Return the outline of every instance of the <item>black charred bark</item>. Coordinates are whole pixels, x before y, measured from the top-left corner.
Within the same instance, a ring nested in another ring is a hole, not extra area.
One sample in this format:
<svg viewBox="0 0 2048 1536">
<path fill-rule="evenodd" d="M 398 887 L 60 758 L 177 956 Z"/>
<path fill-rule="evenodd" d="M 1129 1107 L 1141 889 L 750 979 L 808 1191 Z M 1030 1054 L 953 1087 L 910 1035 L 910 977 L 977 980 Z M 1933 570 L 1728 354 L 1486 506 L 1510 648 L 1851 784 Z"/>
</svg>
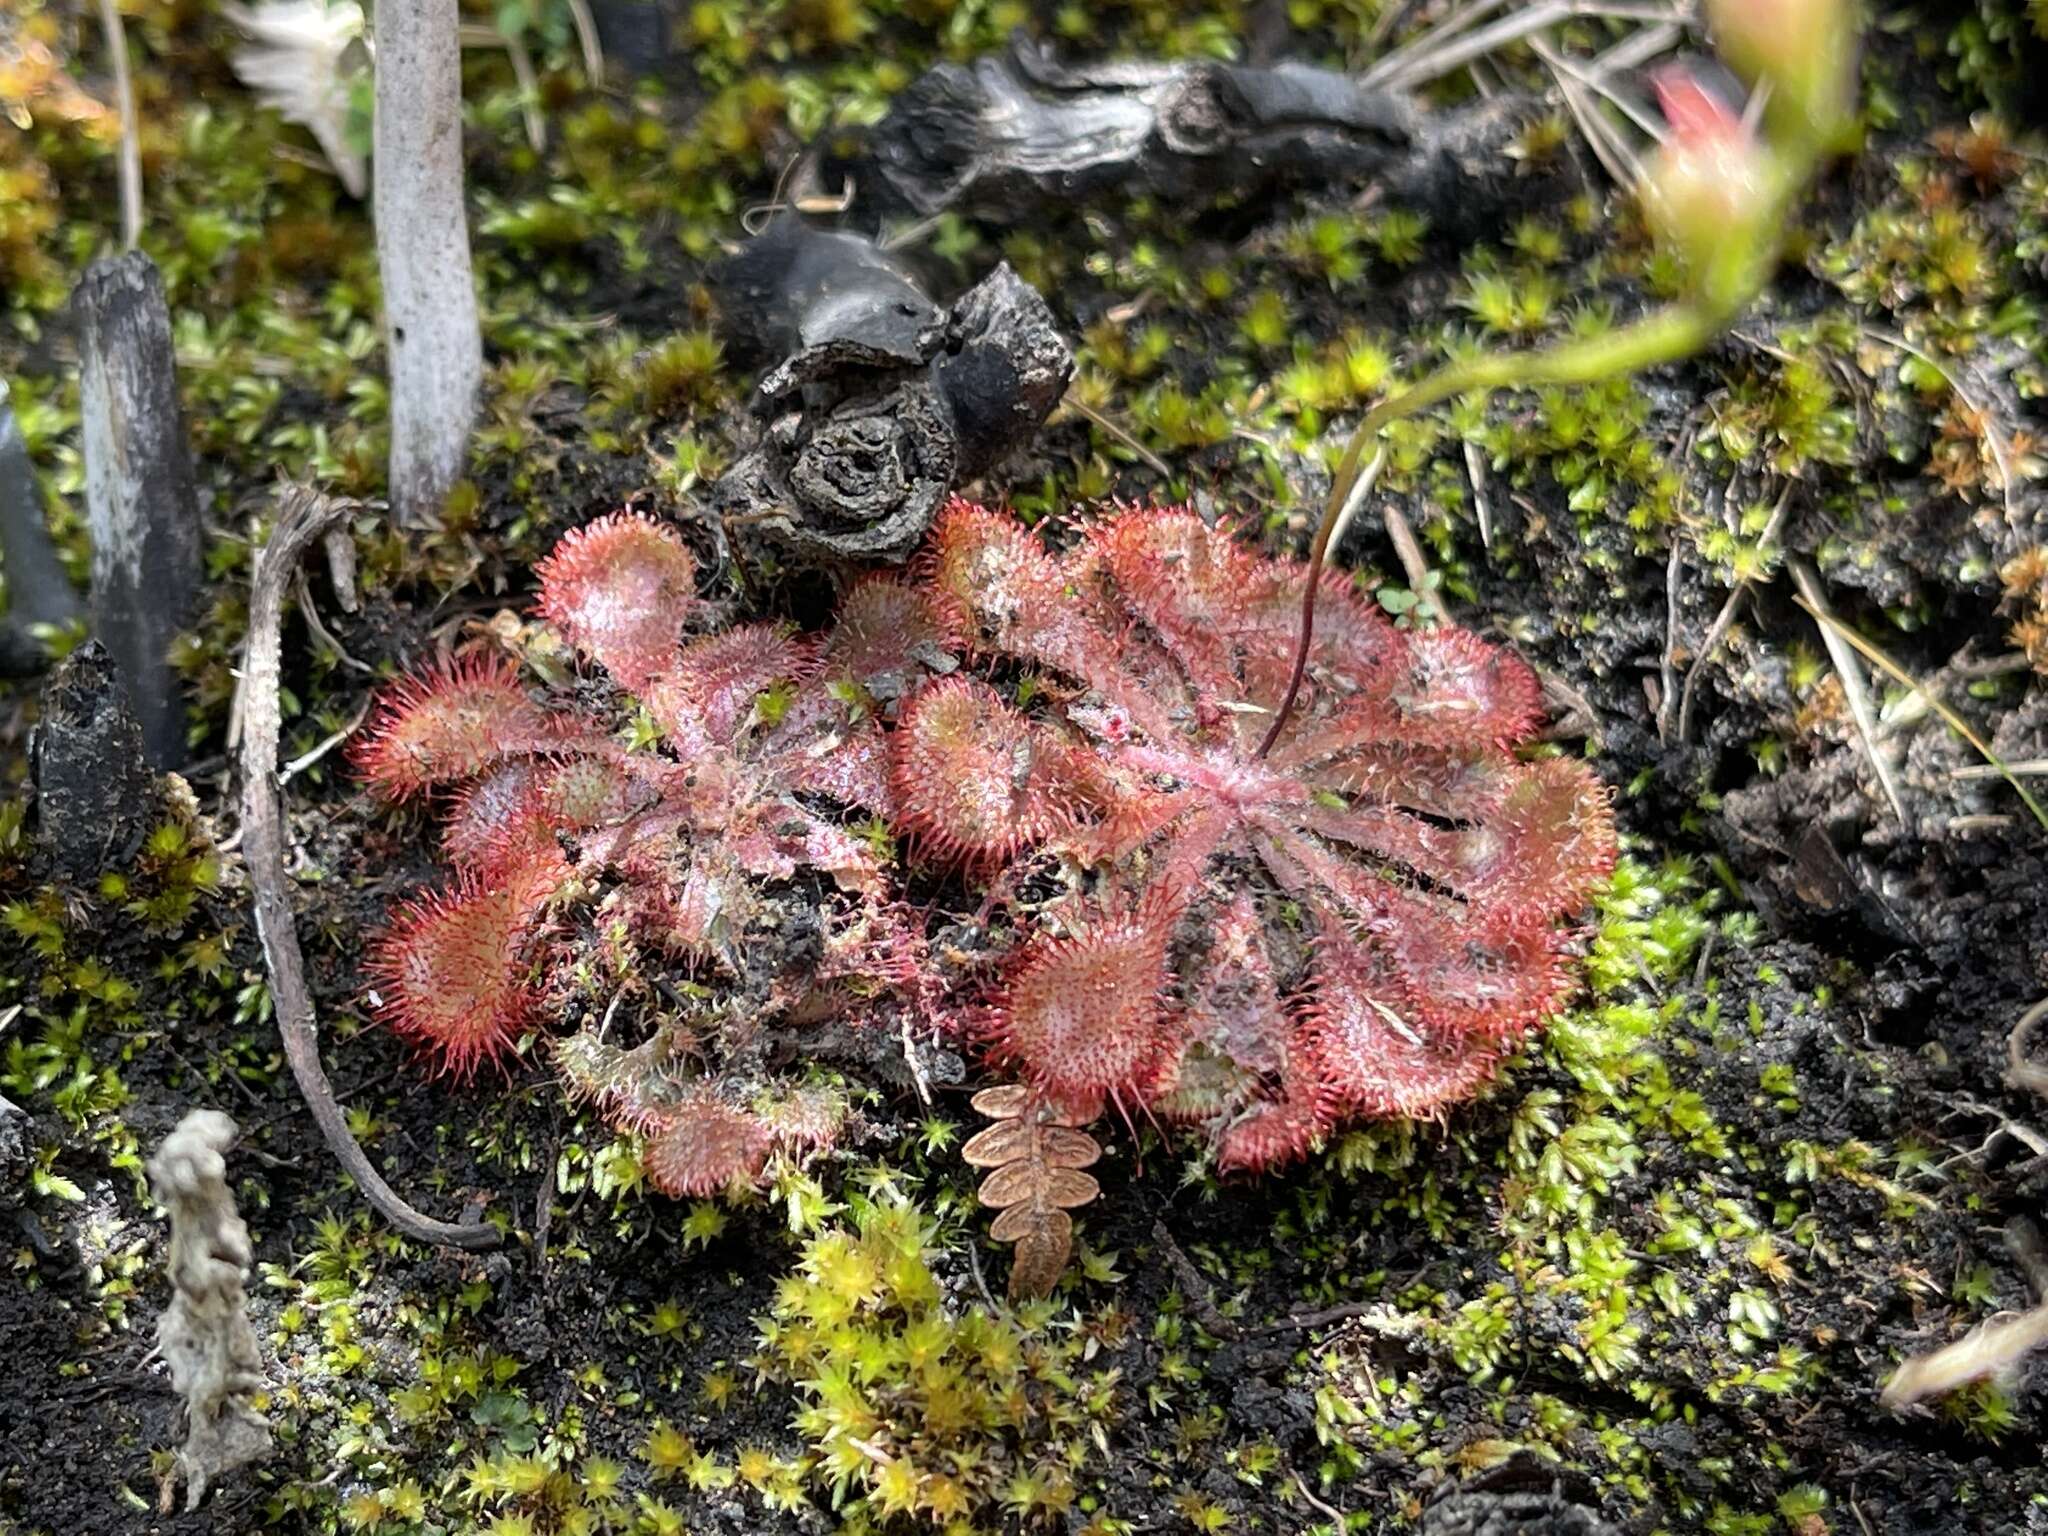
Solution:
<svg viewBox="0 0 2048 1536">
<path fill-rule="evenodd" d="M 758 441 L 713 488 L 713 504 L 731 531 L 768 540 L 808 564 L 905 559 L 915 550 L 948 492 L 983 472 L 1035 434 L 1066 389 L 1073 360 L 1042 298 L 1004 265 L 945 311 L 931 301 L 910 271 L 865 239 L 817 230 L 786 216 L 724 265 L 715 277 L 725 341 L 737 361 L 767 366 L 754 405 L 764 424 Z"/>
<path fill-rule="evenodd" d="M 114 658 L 101 643 L 89 640 L 58 666 L 42 689 L 40 718 L 30 752 L 38 835 L 57 869 L 71 882 L 82 885 L 133 857 L 162 805 L 156 780 L 145 760 L 143 734 Z"/>
<path fill-rule="evenodd" d="M 781 400 L 805 383 L 847 367 L 919 367 L 933 356 L 943 335 L 945 317 L 908 268 L 864 238 L 814 228 L 798 217 L 784 216 L 720 265 L 714 277 L 723 336 L 735 360 L 744 366 L 774 366 L 760 386 L 764 399 Z"/>
<path fill-rule="evenodd" d="M 848 173 L 860 188 L 856 207 L 887 217 L 957 211 L 1009 224 L 1081 200 L 1145 195 L 1200 204 L 1252 201 L 1287 187 L 1341 188 L 1378 184 L 1392 202 L 1424 212 L 1441 234 L 1466 235 L 1536 202 L 1531 192 L 1556 190 L 1539 178 L 1520 177 L 1504 150 L 1541 104 L 1508 97 L 1439 115 L 1420 112 L 1404 94 L 1365 86 L 1348 75 L 1293 61 L 1258 68 L 1202 60 L 1061 65 L 1041 44 L 1020 36 L 1004 55 L 936 66 L 899 95 L 853 160 L 826 166 L 826 180 Z"/>
<path fill-rule="evenodd" d="M 133 252 L 93 264 L 72 299 L 79 337 L 87 512 L 93 547 L 89 606 L 93 633 L 110 651 L 132 696 L 149 760 L 159 767 L 176 767 L 184 759 L 184 710 L 169 655 L 173 639 L 189 623 L 201 573 L 199 511 L 190 452 L 178 399 L 170 321 L 160 275 L 146 256 Z"/>
<path fill-rule="evenodd" d="M 1364 88 L 1346 75 L 1297 63 L 1251 67 L 1201 60 L 1061 66 L 1044 46 L 1020 35 L 1004 55 L 936 66 L 904 91 L 867 139 L 871 176 L 863 179 L 862 193 L 921 216 L 947 209 L 1010 213 L 1054 199 L 1086 198 L 1113 189 L 1147 189 L 1166 196 L 1214 193 L 1227 188 L 1253 193 L 1272 180 L 1357 180 L 1372 176 L 1409 150 L 1416 114 L 1403 95 Z"/>
<path fill-rule="evenodd" d="M 1589 1506 L 1595 1494 L 1587 1480 L 1522 1452 L 1501 1465 L 1458 1486 L 1444 1488 L 1425 1509 L 1420 1522 L 1420 1536 L 1620 1536 L 1615 1527 Z"/>
</svg>

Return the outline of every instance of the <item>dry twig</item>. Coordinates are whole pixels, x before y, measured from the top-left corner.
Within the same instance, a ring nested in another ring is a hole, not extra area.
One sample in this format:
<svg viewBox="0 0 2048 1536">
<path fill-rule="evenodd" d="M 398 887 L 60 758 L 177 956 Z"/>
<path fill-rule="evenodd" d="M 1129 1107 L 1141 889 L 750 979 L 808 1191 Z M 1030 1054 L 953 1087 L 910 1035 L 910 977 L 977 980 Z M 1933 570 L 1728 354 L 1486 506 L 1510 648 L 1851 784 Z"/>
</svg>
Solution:
<svg viewBox="0 0 2048 1536">
<path fill-rule="evenodd" d="M 1627 0 L 1543 0 L 1519 7 L 1487 25 L 1467 32 L 1470 22 L 1496 8 L 1492 0 L 1482 2 L 1384 58 L 1363 76 L 1365 85 L 1407 90 L 1444 76 L 1508 44 L 1575 18 L 1602 18 L 1639 21 L 1655 25 L 1676 23 L 1687 19 L 1685 7 L 1631 3 Z"/>
<path fill-rule="evenodd" d="M 1385 462 L 1386 450 L 1382 448 L 1355 482 L 1333 527 L 1328 546 L 1332 551 L 1340 549 L 1349 527 L 1378 479 Z M 1423 588 L 1417 587 L 1418 599 L 1423 595 Z M 1392 533 L 1391 522 L 1388 530 Z"/>
<path fill-rule="evenodd" d="M 1134 434 L 1111 417 L 1080 399 L 1071 388 L 1061 403 L 1112 437 L 1137 457 L 1151 470 L 1165 480 L 1173 479 L 1173 470 L 1162 458 L 1144 445 Z"/>
<path fill-rule="evenodd" d="M 1977 752 L 2015 792 L 2040 827 L 2048 831 L 2048 812 L 1984 738 L 1925 683 L 1910 674 L 1884 651 L 1830 614 L 1801 600 L 1801 605 L 1829 631 L 1901 685 L 1915 693 L 1954 732 Z M 1960 829 L 1970 818 L 1957 817 L 1948 822 L 1949 829 Z"/>
<path fill-rule="evenodd" d="M 594 17 L 588 6 L 587 0 L 568 0 L 568 5 L 580 48 L 587 84 L 592 90 L 601 89 L 604 83 L 605 63 L 601 43 Z"/>
<path fill-rule="evenodd" d="M 464 24 L 457 30 L 462 47 L 498 48 L 505 52 L 513 72 L 520 99 L 522 122 L 530 148 L 537 154 L 546 149 L 546 122 L 540 111 L 538 78 L 530 54 L 521 38 L 494 25 Z"/>
<path fill-rule="evenodd" d="M 396 1193 L 372 1165 L 348 1127 L 319 1057 L 316 1020 L 289 898 L 282 797 L 276 782 L 280 731 L 280 637 L 283 601 L 302 556 L 350 507 L 303 486 L 285 486 L 273 534 L 256 558 L 250 598 L 247 647 L 241 684 L 242 828 L 257 925 L 285 1052 L 304 1099 L 331 1151 L 378 1211 L 400 1232 L 419 1241 L 470 1249 L 497 1247 L 502 1236 L 492 1225 L 448 1223 L 425 1216 Z"/>
</svg>

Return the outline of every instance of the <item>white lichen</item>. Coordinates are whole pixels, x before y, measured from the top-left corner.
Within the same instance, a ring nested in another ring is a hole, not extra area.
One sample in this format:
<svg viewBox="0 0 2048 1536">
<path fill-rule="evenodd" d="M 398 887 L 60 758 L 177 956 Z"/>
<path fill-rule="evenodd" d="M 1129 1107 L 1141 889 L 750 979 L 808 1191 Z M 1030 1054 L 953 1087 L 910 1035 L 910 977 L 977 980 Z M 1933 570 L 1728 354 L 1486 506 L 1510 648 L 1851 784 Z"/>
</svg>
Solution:
<svg viewBox="0 0 2048 1536">
<path fill-rule="evenodd" d="M 238 1134 L 234 1121 L 218 1111 L 199 1110 L 188 1113 L 147 1165 L 154 1195 L 171 1216 L 168 1268 L 174 1297 L 158 1323 L 157 1344 L 188 1413 L 188 1432 L 178 1463 L 188 1486 L 186 1509 L 196 1508 L 214 1480 L 267 1455 L 272 1447 L 267 1423 L 249 1399 L 266 1388 L 255 1334 L 247 1316 L 244 1277 L 253 1259 L 247 1229 L 236 1210 L 227 1182 L 224 1155 Z"/>
</svg>

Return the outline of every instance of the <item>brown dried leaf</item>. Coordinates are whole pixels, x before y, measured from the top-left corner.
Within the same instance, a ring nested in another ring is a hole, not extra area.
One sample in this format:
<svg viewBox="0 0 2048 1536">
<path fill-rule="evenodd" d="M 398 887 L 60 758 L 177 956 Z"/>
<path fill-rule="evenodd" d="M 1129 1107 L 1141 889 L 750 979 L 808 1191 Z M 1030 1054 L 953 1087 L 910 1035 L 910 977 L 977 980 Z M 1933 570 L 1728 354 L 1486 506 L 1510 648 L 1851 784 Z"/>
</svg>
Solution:
<svg viewBox="0 0 2048 1536">
<path fill-rule="evenodd" d="M 962 1147 L 961 1158 L 974 1167 L 995 1168 L 1033 1156 L 1033 1141 L 1036 1137 L 1036 1157 L 1050 1166 L 1061 1168 L 1083 1168 L 1091 1165 L 1102 1155 L 1100 1145 L 1085 1132 L 1018 1119 L 1005 1119 L 980 1131 Z"/>
<path fill-rule="evenodd" d="M 1100 1193 L 1099 1184 L 1092 1176 L 1075 1170 L 1050 1167 L 1041 1162 L 1019 1161 L 994 1170 L 983 1180 L 978 1193 L 982 1204 L 998 1209 L 1038 1203 L 1057 1208 L 1070 1208 L 1089 1203 Z"/>
<path fill-rule="evenodd" d="M 1049 1221 L 1045 1213 L 1024 1205 L 1016 1205 L 1000 1211 L 991 1224 L 990 1235 L 994 1240 L 1004 1243 L 1014 1243 L 1044 1226 L 1057 1224 L 1057 1220 Z M 1063 1210 L 1053 1213 L 1058 1220 L 1065 1220 L 1071 1230 L 1071 1220 Z"/>
<path fill-rule="evenodd" d="M 980 1131 L 963 1146 L 961 1152 L 962 1159 L 971 1166 L 986 1168 L 998 1168 L 1030 1155 L 1035 1134 L 1039 1128 L 1021 1119 L 1004 1119 Z"/>
<path fill-rule="evenodd" d="M 1029 1103 L 1029 1089 L 1021 1084 L 1010 1084 L 987 1088 L 975 1094 L 971 1102 L 974 1109 L 985 1117 L 996 1120 L 1013 1119 L 1023 1114 Z"/>
<path fill-rule="evenodd" d="M 1022 1085 L 1002 1085 L 976 1094 L 973 1107 L 996 1122 L 970 1138 L 961 1155 L 972 1166 L 991 1169 L 979 1188 L 980 1202 L 1000 1211 L 990 1229 L 994 1240 L 1016 1244 L 1009 1289 L 1012 1298 L 1044 1296 L 1055 1286 L 1071 1255 L 1072 1222 L 1067 1209 L 1087 1204 L 1100 1193 L 1096 1178 L 1080 1170 L 1097 1161 L 1102 1151 L 1095 1139 L 1075 1126 L 1072 1114 L 1034 1101 Z"/>
<path fill-rule="evenodd" d="M 1009 1288 L 1012 1298 L 1044 1297 L 1052 1292 L 1065 1268 L 1071 1252 L 1071 1222 L 1063 1212 L 1056 1212 L 1057 1219 L 1035 1228 L 1017 1240 Z"/>
<path fill-rule="evenodd" d="M 1029 1089 L 1022 1085 L 1001 1085 L 978 1092 L 970 1102 L 978 1112 L 991 1119 L 1008 1119 L 1021 1117 L 1031 1102 Z M 1087 1123 L 1086 1119 L 1050 1103 L 1037 1106 L 1037 1119 L 1040 1124 L 1062 1127 L 1077 1127 Z"/>
<path fill-rule="evenodd" d="M 1054 1167 L 1049 1169 L 1043 1188 L 1043 1199 L 1056 1208 L 1073 1209 L 1091 1202 L 1100 1194 L 1100 1185 L 1092 1175 L 1078 1170 Z"/>
<path fill-rule="evenodd" d="M 1060 1169 L 1079 1169 L 1089 1167 L 1099 1159 L 1102 1149 L 1092 1136 L 1083 1131 L 1052 1125 L 1046 1125 L 1039 1128 L 1041 1157 L 1049 1166 Z"/>
</svg>

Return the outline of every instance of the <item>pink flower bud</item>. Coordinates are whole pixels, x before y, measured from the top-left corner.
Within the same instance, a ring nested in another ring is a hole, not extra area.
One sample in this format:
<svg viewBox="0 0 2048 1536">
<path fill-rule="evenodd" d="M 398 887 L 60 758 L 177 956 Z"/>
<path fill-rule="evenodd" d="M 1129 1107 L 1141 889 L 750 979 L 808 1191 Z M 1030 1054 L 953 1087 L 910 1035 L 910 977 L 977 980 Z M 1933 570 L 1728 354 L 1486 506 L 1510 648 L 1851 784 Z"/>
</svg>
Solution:
<svg viewBox="0 0 2048 1536">
<path fill-rule="evenodd" d="M 1709 287 L 1733 278 L 1756 257 L 1772 210 L 1776 165 L 1772 157 L 1722 101 L 1681 68 L 1662 70 L 1655 80 L 1660 105 L 1672 131 L 1646 169 L 1642 191 L 1645 213 L 1658 239 L 1679 257 L 1695 287 Z"/>
<path fill-rule="evenodd" d="M 1854 0 L 1706 0 L 1705 11 L 1717 49 L 1730 67 L 1756 87 L 1768 91 L 1764 112 L 1774 134 L 1794 135 L 1818 149 L 1837 145 L 1853 118 L 1856 31 L 1852 11 Z"/>
</svg>

